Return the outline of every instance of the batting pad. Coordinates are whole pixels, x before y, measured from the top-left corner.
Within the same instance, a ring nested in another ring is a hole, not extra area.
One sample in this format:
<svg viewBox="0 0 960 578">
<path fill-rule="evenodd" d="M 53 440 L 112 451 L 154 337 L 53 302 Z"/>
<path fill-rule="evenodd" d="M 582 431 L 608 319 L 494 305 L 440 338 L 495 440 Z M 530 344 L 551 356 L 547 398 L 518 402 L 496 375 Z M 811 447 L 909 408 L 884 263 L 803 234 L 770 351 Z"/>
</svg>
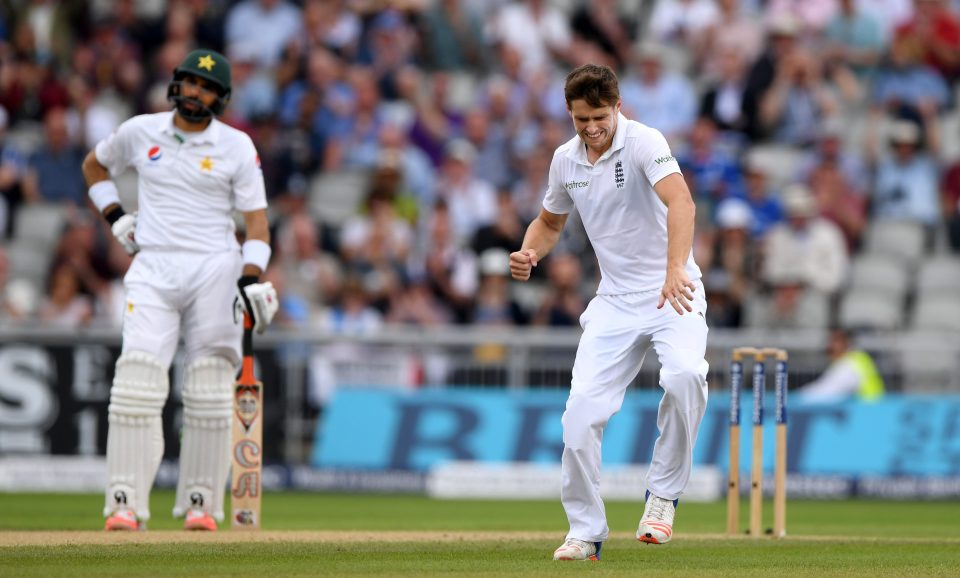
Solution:
<svg viewBox="0 0 960 578">
<path fill-rule="evenodd" d="M 161 414 L 169 392 L 168 371 L 155 356 L 144 352 L 131 351 L 122 354 L 117 361 L 108 410 L 109 422 L 107 442 L 107 469 L 108 481 L 105 496 L 104 516 L 108 516 L 117 508 L 126 507 L 134 510 L 141 522 L 149 519 L 149 496 L 164 450 Z"/>
<path fill-rule="evenodd" d="M 206 357 L 194 361 L 186 370 L 183 391 L 184 415 L 176 502 L 174 508 L 174 516 L 183 516 L 189 508 L 199 508 L 211 514 L 220 522 L 224 517 L 223 507 L 225 490 L 230 466 L 231 421 L 233 408 L 233 386 L 236 374 L 234 365 L 222 357 Z"/>
</svg>

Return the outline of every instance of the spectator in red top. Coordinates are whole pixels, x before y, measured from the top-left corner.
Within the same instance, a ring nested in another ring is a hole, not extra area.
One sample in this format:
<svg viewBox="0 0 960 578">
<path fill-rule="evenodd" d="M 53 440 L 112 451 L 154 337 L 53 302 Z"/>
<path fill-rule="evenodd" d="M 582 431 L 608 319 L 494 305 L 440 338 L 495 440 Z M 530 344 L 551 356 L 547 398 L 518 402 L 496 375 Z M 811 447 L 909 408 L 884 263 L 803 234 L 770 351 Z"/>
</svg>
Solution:
<svg viewBox="0 0 960 578">
<path fill-rule="evenodd" d="M 960 161 L 956 161 L 953 165 L 949 167 L 943 180 L 942 189 L 942 204 L 944 217 L 948 228 L 950 244 L 952 248 L 955 252 L 960 252 Z"/>
<path fill-rule="evenodd" d="M 960 78 L 960 19 L 953 13 L 945 0 L 914 0 L 915 9 L 914 18 L 896 30 L 896 38 L 913 38 L 922 48 L 924 61 L 939 71 L 947 79 L 952 81 Z"/>
</svg>

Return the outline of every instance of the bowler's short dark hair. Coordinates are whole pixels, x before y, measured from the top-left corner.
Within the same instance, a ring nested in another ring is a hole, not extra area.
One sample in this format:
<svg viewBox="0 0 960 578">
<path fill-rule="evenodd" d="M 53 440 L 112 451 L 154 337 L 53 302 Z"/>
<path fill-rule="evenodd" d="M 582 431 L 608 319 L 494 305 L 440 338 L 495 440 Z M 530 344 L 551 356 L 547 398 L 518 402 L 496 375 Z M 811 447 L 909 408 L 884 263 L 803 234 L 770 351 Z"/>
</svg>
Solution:
<svg viewBox="0 0 960 578">
<path fill-rule="evenodd" d="M 592 64 L 585 64 L 571 71 L 566 78 L 564 91 L 565 101 L 569 110 L 574 100 L 584 100 L 590 107 L 597 108 L 605 106 L 614 106 L 620 99 L 618 80 L 614 71 L 608 66 Z"/>
</svg>

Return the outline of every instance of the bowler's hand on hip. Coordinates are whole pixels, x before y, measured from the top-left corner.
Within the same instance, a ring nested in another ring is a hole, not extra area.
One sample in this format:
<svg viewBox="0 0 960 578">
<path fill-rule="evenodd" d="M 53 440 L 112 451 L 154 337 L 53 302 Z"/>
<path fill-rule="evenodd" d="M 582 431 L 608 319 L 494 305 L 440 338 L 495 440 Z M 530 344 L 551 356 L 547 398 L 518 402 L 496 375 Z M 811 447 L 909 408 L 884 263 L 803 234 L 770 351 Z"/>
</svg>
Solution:
<svg viewBox="0 0 960 578">
<path fill-rule="evenodd" d="M 111 230 L 114 236 L 124 249 L 130 255 L 135 255 L 139 250 L 139 246 L 135 239 L 135 232 L 137 220 L 137 212 L 124 214 L 111 225 Z"/>
<path fill-rule="evenodd" d="M 271 282 L 258 283 L 255 276 L 243 276 L 238 281 L 238 296 L 236 302 L 238 307 L 252 316 L 254 330 L 261 335 L 272 320 L 279 308 L 279 303 L 276 291 Z"/>
<path fill-rule="evenodd" d="M 514 252 L 510 254 L 510 269 L 512 277 L 517 280 L 525 281 L 529 279 L 533 267 L 537 266 L 539 258 L 535 250 L 531 249 L 526 249 L 520 251 Z"/>
<path fill-rule="evenodd" d="M 689 278 L 684 269 L 677 269 L 675 270 L 668 270 L 665 282 L 662 289 L 657 307 L 660 310 L 667 302 L 676 310 L 678 314 L 683 315 L 684 311 L 692 312 L 693 308 L 691 303 L 694 299 L 693 292 L 697 286 Z"/>
</svg>

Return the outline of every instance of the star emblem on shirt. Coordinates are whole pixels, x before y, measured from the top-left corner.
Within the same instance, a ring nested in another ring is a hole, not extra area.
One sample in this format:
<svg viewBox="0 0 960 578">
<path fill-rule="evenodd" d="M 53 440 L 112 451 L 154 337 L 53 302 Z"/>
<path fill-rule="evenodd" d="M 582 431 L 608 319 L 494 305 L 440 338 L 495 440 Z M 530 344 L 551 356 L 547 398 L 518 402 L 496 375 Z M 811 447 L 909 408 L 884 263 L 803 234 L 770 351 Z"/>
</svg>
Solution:
<svg viewBox="0 0 960 578">
<path fill-rule="evenodd" d="M 205 171 L 211 171 L 213 167 L 213 162 L 209 156 L 203 158 L 200 164 L 201 169 Z"/>
<path fill-rule="evenodd" d="M 214 59 L 208 54 L 199 57 L 197 66 L 202 69 L 205 69 L 211 72 L 216 63 Z"/>
</svg>

